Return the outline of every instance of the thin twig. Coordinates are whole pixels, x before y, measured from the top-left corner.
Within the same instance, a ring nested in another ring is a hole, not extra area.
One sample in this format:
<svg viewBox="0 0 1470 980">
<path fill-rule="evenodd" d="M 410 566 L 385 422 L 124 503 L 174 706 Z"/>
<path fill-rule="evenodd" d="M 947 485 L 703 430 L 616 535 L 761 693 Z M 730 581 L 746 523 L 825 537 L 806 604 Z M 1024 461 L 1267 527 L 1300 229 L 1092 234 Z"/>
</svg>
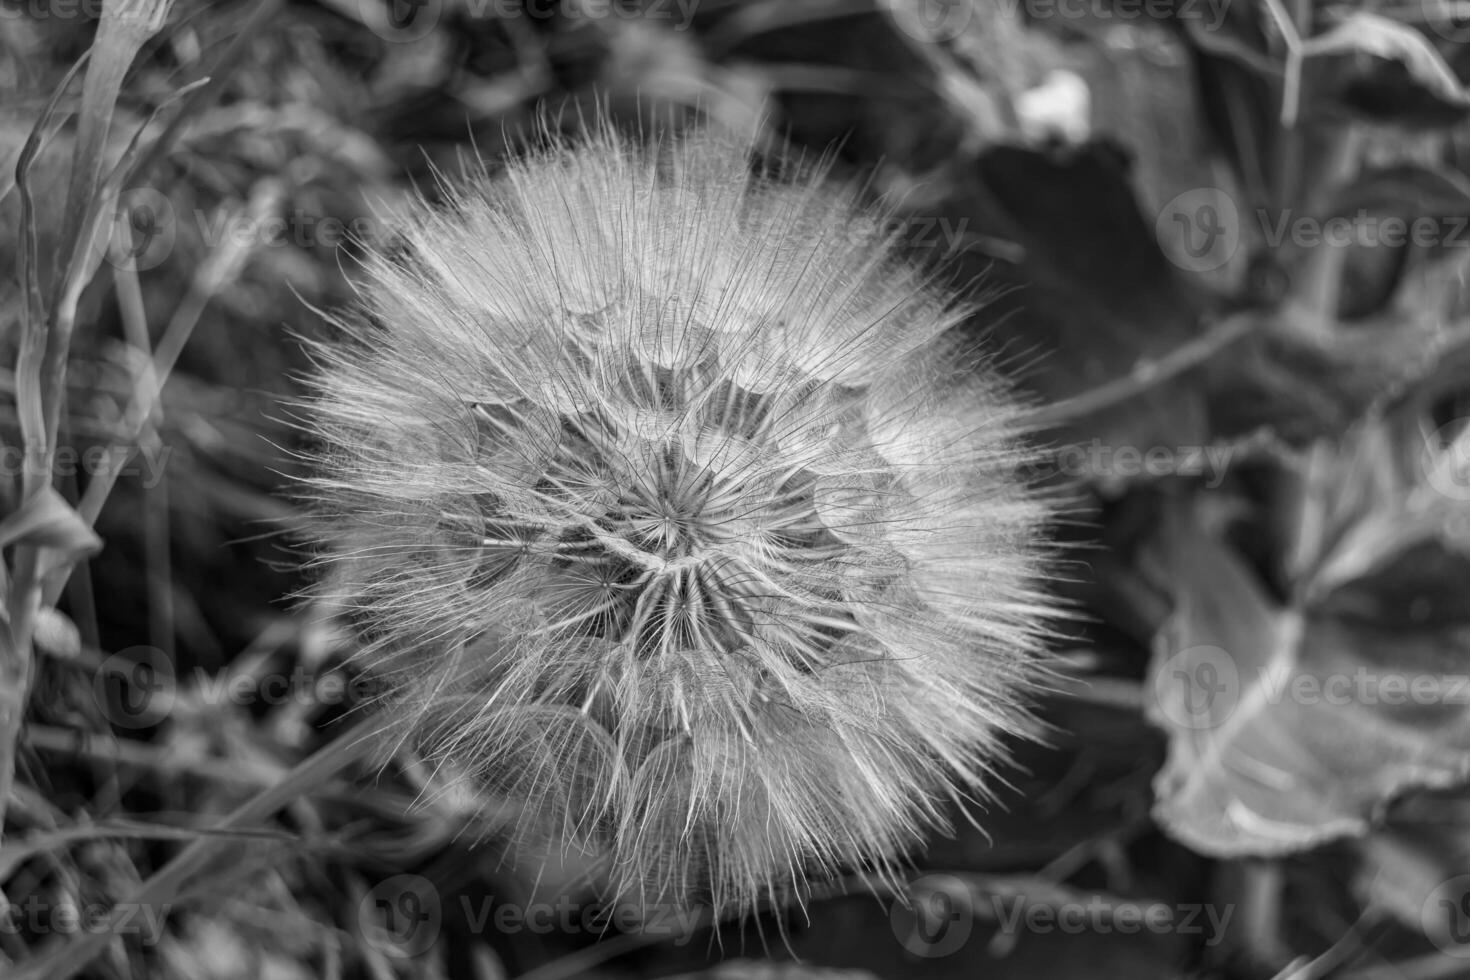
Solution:
<svg viewBox="0 0 1470 980">
<path fill-rule="evenodd" d="M 1199 337 L 1176 348 L 1158 359 L 1142 360 L 1126 375 L 1068 399 L 1047 406 L 1027 416 L 1024 422 L 1028 427 L 1048 428 L 1107 409 L 1138 396 L 1207 361 L 1221 350 L 1254 332 L 1262 324 L 1259 313 L 1248 311 L 1227 317 Z"/>
</svg>

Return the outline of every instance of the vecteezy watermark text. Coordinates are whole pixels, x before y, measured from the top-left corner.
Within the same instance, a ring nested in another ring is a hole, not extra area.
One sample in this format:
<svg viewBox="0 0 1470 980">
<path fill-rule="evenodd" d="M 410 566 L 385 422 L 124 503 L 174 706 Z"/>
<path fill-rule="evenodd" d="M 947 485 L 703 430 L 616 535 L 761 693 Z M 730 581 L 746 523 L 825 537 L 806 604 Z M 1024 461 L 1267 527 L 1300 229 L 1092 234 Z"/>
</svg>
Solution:
<svg viewBox="0 0 1470 980">
<path fill-rule="evenodd" d="M 459 895 L 455 904 L 461 922 L 473 933 L 589 934 L 599 936 L 613 931 L 669 939 L 676 947 L 688 942 L 701 922 L 697 909 L 655 903 L 642 906 L 575 902 L 565 895 L 553 901 L 517 902 Z M 368 943 L 389 956 L 418 956 L 430 947 L 440 933 L 446 912 L 445 903 L 433 882 L 417 874 L 399 874 L 377 883 L 360 901 L 358 909 L 359 927 Z"/>
<path fill-rule="evenodd" d="M 617 0 L 457 0 L 452 5 L 443 0 L 358 0 L 358 13 L 363 23 L 378 36 L 390 42 L 409 43 L 428 36 L 443 17 L 446 9 L 452 9 L 458 17 L 470 19 L 521 19 L 574 21 L 581 20 L 635 20 L 659 23 L 672 30 L 685 31 L 691 26 L 701 0 L 645 0 L 637 4 L 627 4 Z"/>
<path fill-rule="evenodd" d="M 1095 438 L 1090 443 L 1065 446 L 1054 453 L 1054 464 L 1059 472 L 1072 477 L 1100 477 L 1124 480 L 1143 478 L 1187 477 L 1203 479 L 1206 489 L 1216 489 L 1223 481 L 1237 448 L 1226 445 L 1194 446 L 1153 446 L 1115 445 Z"/>
<path fill-rule="evenodd" d="M 1217 30 L 1223 22 L 1233 0 L 998 0 L 998 9 L 1006 18 L 1036 21 L 1067 20 L 1103 23 L 1111 21 L 1130 22 L 1150 20 L 1160 22 L 1194 21 L 1209 31 Z M 916 40 L 934 42 L 950 41 L 969 29 L 975 18 L 977 0 L 881 0 L 897 27 Z"/>
<path fill-rule="evenodd" d="M 1066 898 L 1058 895 L 1045 900 L 1022 894 L 1002 881 L 974 887 L 956 875 L 928 874 L 910 883 L 910 903 L 896 903 L 889 916 L 896 936 L 909 952 L 928 958 L 951 955 L 967 945 L 978 921 L 993 926 L 990 936 L 1108 934 L 1131 935 L 1143 933 L 1195 936 L 1207 946 L 1217 945 L 1223 938 L 1235 908 L 1231 905 L 1130 900 L 1098 894 Z"/>
<path fill-rule="evenodd" d="M 276 707 L 288 704 L 328 706 L 368 703 L 383 693 L 382 680 L 370 675 L 353 675 L 340 671 L 314 672 L 298 664 L 287 672 L 269 672 L 262 674 L 213 674 L 197 666 L 188 675 L 180 677 L 166 654 L 154 647 L 138 646 L 119 651 L 103 661 L 93 677 L 93 696 L 106 717 L 116 726 L 133 729 L 152 727 L 168 717 L 182 696 L 192 704 L 208 707 L 231 705 L 239 707 L 267 706 Z"/>
<path fill-rule="evenodd" d="M 1258 242 L 1273 250 L 1290 246 L 1298 249 L 1375 247 L 1470 248 L 1470 215 L 1428 215 L 1412 216 L 1374 213 L 1363 207 L 1352 213 L 1322 216 L 1260 208 L 1244 213 L 1231 196 L 1220 188 L 1206 187 L 1185 191 L 1162 206 L 1154 229 L 1162 251 L 1176 266 L 1204 273 L 1222 267 L 1233 258 L 1243 241 Z"/>
<path fill-rule="evenodd" d="M 1196 903 L 1135 902 L 1095 895 L 1084 901 L 1053 904 L 1029 901 L 1019 896 L 1008 897 L 999 894 L 988 896 L 988 911 L 1006 935 L 1026 933 L 1044 935 L 1056 933 L 1074 935 L 1085 933 L 1130 935 L 1142 933 L 1199 936 L 1207 947 L 1221 942 L 1235 907 Z"/>
<path fill-rule="evenodd" d="M 998 0 L 1000 8 L 1012 17 L 1023 15 L 1030 20 L 1083 20 L 1091 22 L 1124 21 L 1197 21 L 1206 30 L 1215 31 L 1223 22 L 1234 0 Z"/>
<path fill-rule="evenodd" d="M 1395 708 L 1413 706 L 1470 705 L 1470 674 L 1380 670 L 1361 665 L 1353 670 L 1322 673 L 1284 669 L 1273 663 L 1256 667 L 1253 689 L 1268 706 L 1285 701 L 1303 706 L 1347 707 L 1353 705 Z M 1200 645 L 1182 649 L 1163 662 L 1153 676 L 1152 697 L 1160 714 L 1182 728 L 1201 730 L 1223 725 L 1234 713 L 1243 695 L 1244 673 L 1229 652 L 1218 646 Z"/>
<path fill-rule="evenodd" d="M 0 449 L 0 475 L 12 478 L 39 472 L 50 477 L 70 477 L 80 475 L 91 477 L 112 473 L 125 478 L 138 477 L 143 489 L 154 489 L 161 481 L 173 447 L 165 445 L 96 445 L 85 447 L 66 445 L 57 446 L 49 461 L 49 469 L 44 455 L 15 445 L 2 445 Z"/>
<path fill-rule="evenodd" d="M 1453 877 L 1441 883 L 1425 899 L 1421 908 L 1421 923 L 1427 937 L 1445 954 L 1456 959 L 1470 959 L 1470 874 Z"/>
<path fill-rule="evenodd" d="M 962 217 L 957 219 L 941 216 L 896 216 L 885 221 L 883 229 L 887 238 L 895 244 L 910 248 L 939 250 L 946 257 L 956 254 L 964 245 L 970 219 Z"/>
<path fill-rule="evenodd" d="M 83 933 L 136 936 L 144 947 L 156 945 L 162 937 L 165 920 L 171 908 L 171 904 L 121 903 L 112 906 L 101 903 L 78 903 L 70 901 L 48 902 L 36 895 L 29 895 L 23 901 L 0 905 L 0 935 L 71 935 Z"/>
</svg>

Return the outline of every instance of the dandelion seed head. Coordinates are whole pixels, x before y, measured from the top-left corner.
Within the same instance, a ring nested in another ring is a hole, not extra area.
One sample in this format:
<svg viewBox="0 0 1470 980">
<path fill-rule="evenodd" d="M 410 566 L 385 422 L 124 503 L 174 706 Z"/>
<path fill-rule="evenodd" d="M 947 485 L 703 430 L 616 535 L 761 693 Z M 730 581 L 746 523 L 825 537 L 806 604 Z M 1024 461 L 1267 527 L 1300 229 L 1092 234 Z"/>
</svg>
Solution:
<svg viewBox="0 0 1470 980">
<path fill-rule="evenodd" d="M 744 148 L 705 136 L 647 150 L 609 134 L 561 146 L 460 186 L 447 208 L 420 207 L 405 221 L 402 252 L 367 259 L 361 322 L 347 323 L 356 339 L 322 349 L 310 419 L 321 449 L 314 485 L 325 548 L 322 591 L 347 611 L 362 640 L 364 660 L 391 682 L 393 730 L 457 781 L 522 807 L 521 831 L 594 841 L 609 855 L 613 884 L 633 902 L 694 902 L 743 911 L 812 877 L 859 866 L 886 871 L 941 817 L 947 799 L 985 791 L 1007 736 L 1025 729 L 1049 605 L 1042 591 L 1046 505 L 1015 475 L 1028 460 L 1011 391 L 991 366 L 958 368 L 948 333 L 968 312 L 921 272 L 896 258 L 883 222 L 816 172 L 777 179 L 750 172 Z"/>
</svg>

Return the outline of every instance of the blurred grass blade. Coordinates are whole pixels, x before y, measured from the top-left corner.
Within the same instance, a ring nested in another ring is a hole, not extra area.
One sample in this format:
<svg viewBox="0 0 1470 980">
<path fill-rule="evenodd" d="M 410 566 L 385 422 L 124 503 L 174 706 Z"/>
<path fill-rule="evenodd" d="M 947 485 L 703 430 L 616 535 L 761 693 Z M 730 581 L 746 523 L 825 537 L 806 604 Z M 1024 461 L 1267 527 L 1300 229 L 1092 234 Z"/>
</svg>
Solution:
<svg viewBox="0 0 1470 980">
<path fill-rule="evenodd" d="M 76 148 L 63 221 L 62 250 L 68 251 L 83 227 L 83 221 L 102 169 L 107 137 L 124 77 L 140 48 L 164 25 L 172 0 L 110 0 L 103 5 L 96 39 L 91 50 L 92 62 L 84 82 Z"/>
<path fill-rule="evenodd" d="M 38 273 L 34 200 L 28 182 L 28 172 L 39 151 L 41 137 L 64 91 L 81 64 L 80 60 L 56 91 L 28 141 L 17 164 L 17 184 L 22 210 L 22 245 L 18 259 L 20 279 L 27 294 L 22 303 L 22 334 L 15 375 L 17 408 L 26 460 L 22 478 L 25 503 L 16 513 L 21 514 L 30 506 L 61 504 L 90 535 L 88 524 L 50 487 L 63 394 L 68 350 L 80 294 L 102 260 L 102 251 L 90 248 L 111 212 L 120 187 L 138 156 L 140 140 L 157 114 L 206 82 L 201 80 L 178 91 L 164 101 L 136 133 L 100 191 L 96 187 L 86 209 L 87 250 L 78 245 L 58 279 L 59 299 L 47 310 Z M 40 538 L 16 539 L 15 576 L 5 601 L 8 622 L 0 652 L 0 821 L 3 815 L 14 773 L 13 752 L 30 687 L 32 627 L 42 602 L 54 602 L 76 559 L 95 549 L 92 542 L 73 534 L 59 548 Z"/>
<path fill-rule="evenodd" d="M 27 499 L 12 513 L 0 521 L 0 549 L 19 544 L 58 550 L 70 561 L 74 561 L 101 548 L 101 540 L 70 504 L 49 483 Z"/>
<path fill-rule="evenodd" d="M 65 92 L 88 57 L 84 54 L 61 81 L 31 133 L 16 163 L 15 184 L 20 203 L 21 235 L 17 257 L 17 279 L 22 289 L 19 345 L 15 373 L 17 418 L 27 465 L 22 474 L 22 496 L 33 500 L 37 488 L 48 485 L 52 448 L 46 434 L 41 378 L 47 342 L 47 318 L 40 282 L 35 207 L 29 183 L 29 171 L 39 153 L 44 134 Z M 24 714 L 30 683 L 32 652 L 31 635 L 42 555 L 34 547 L 22 547 L 15 552 L 16 567 L 14 577 L 4 568 L 4 610 L 6 621 L 0 629 L 0 832 L 14 777 L 14 752 Z"/>
<path fill-rule="evenodd" d="M 35 857 L 60 851 L 72 846 L 110 839 L 141 841 L 171 841 L 192 842 L 209 836 L 296 843 L 301 840 L 299 835 L 273 830 L 232 829 L 228 830 L 190 828 L 123 819 L 119 818 L 92 824 L 38 832 L 0 846 L 0 880 L 8 878 L 25 862 Z"/>
<path fill-rule="evenodd" d="M 147 376 L 137 385 L 124 413 L 128 442 L 136 441 L 149 419 L 149 415 L 205 308 L 224 283 L 233 280 L 251 256 L 251 244 L 238 240 L 225 240 L 197 268 L 187 293 L 169 320 L 154 350 Z M 89 482 L 77 509 L 87 524 L 95 523 L 125 463 L 125 457 L 115 454 L 108 465 Z M 231 220 L 244 222 L 250 227 L 259 227 L 280 204 L 283 191 L 276 181 L 264 181 L 256 189 L 247 208 L 231 215 Z"/>
<path fill-rule="evenodd" d="M 140 140 L 163 112 L 210 81 L 207 76 L 182 87 L 162 101 L 133 135 L 119 160 L 100 187 L 94 189 L 93 200 L 84 213 L 83 232 L 76 241 L 69 258 L 64 275 L 57 287 L 53 317 L 55 333 L 68 340 L 74 323 L 75 313 L 82 293 L 100 266 L 111 244 L 112 221 L 121 189 L 145 150 Z"/>
<path fill-rule="evenodd" d="M 104 927 L 78 933 L 59 946 L 24 962 L 10 974 L 10 980 L 68 980 L 82 970 L 124 931 L 122 927 L 142 908 L 153 908 L 164 914 L 196 875 L 238 845 L 238 833 L 225 834 L 251 828 L 293 801 L 317 789 L 335 775 L 380 747 L 372 719 L 368 718 L 297 765 L 276 784 L 253 796 L 147 879 L 135 893 L 118 903 Z"/>
<path fill-rule="evenodd" d="M 1330 31 L 1302 43 L 1303 56 L 1346 55 L 1359 57 L 1367 55 L 1401 63 L 1410 80 L 1458 107 L 1470 104 L 1470 95 L 1444 57 L 1423 34 L 1411 26 L 1368 11 L 1358 11 L 1349 15 Z"/>
<path fill-rule="evenodd" d="M 51 289 L 52 320 L 42 371 L 42 401 L 48 440 L 54 441 L 64 390 L 65 367 L 74 316 L 75 300 L 92 276 L 102 256 L 90 253 L 102 215 L 110 215 L 114 203 L 96 187 L 101 172 L 107 136 L 122 80 L 138 48 L 161 27 L 170 0 L 123 0 L 111 22 L 116 25 L 110 34 L 107 7 L 83 87 L 83 103 L 77 142 L 77 151 L 63 220 L 62 253 L 70 259 L 59 271 Z M 161 110 L 206 81 L 201 80 L 171 95 L 139 129 L 105 186 L 115 195 L 137 155 L 138 140 Z M 77 197 L 79 181 L 85 181 L 86 194 Z M 96 259 L 89 270 L 82 266 L 86 258 Z"/>
<path fill-rule="evenodd" d="M 17 161 L 15 183 L 20 205 L 21 240 L 17 255 L 17 279 L 24 293 L 21 309 L 21 339 L 16 369 L 16 396 L 18 417 L 27 455 L 41 450 L 45 427 L 39 383 L 46 344 L 46 313 L 40 280 L 35 203 L 30 184 L 30 170 L 39 154 L 45 133 L 65 92 L 89 58 L 84 54 L 56 87 L 49 102 L 33 129 Z M 34 476 L 27 471 L 25 493 L 35 492 Z"/>
</svg>

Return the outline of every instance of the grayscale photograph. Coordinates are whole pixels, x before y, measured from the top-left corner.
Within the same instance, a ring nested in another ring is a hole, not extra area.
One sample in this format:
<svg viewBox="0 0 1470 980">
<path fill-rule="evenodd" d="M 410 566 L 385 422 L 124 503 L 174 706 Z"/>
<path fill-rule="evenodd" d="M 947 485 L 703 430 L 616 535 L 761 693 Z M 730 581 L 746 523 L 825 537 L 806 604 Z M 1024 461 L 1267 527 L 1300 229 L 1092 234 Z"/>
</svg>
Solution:
<svg viewBox="0 0 1470 980">
<path fill-rule="evenodd" d="M 0 0 L 0 980 L 1466 980 L 1470 977 L 1470 0 Z"/>
</svg>

